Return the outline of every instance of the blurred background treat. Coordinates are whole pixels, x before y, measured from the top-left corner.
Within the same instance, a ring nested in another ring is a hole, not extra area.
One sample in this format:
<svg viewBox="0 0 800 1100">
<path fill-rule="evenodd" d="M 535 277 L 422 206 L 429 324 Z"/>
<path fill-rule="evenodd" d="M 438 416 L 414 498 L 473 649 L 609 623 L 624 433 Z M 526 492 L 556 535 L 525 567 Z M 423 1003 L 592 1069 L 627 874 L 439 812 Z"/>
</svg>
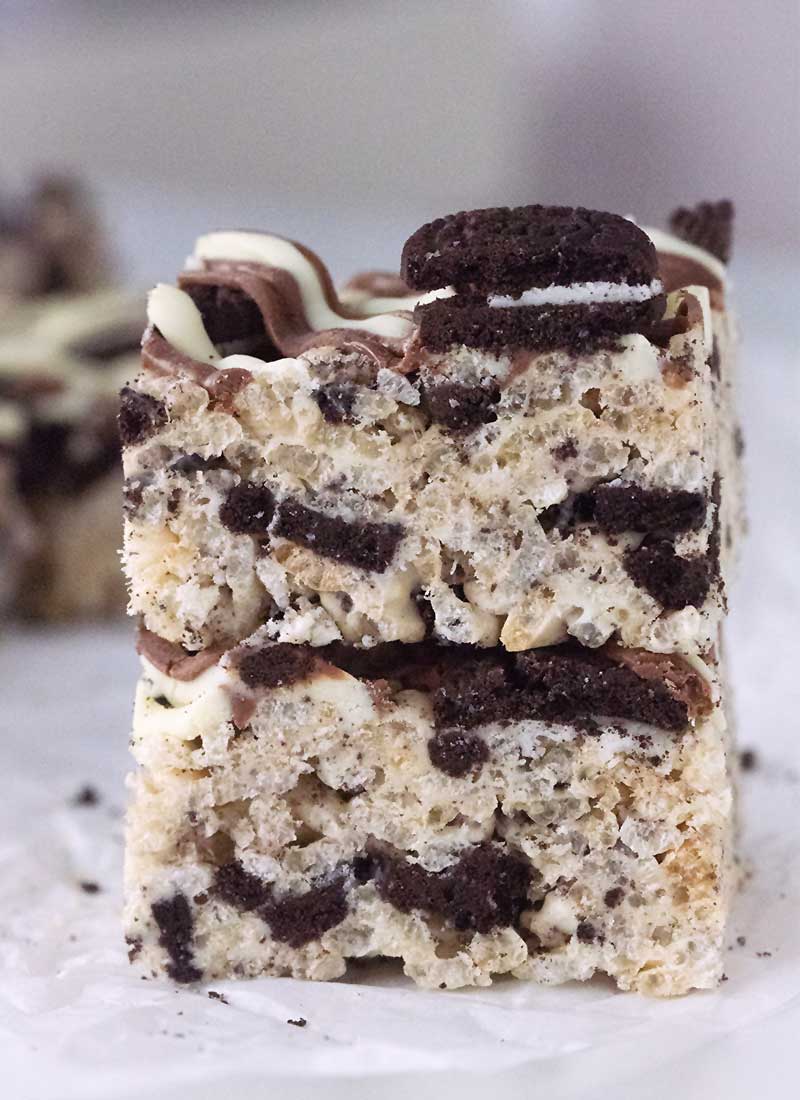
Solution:
<svg viewBox="0 0 800 1100">
<path fill-rule="evenodd" d="M 144 296 L 110 289 L 114 278 L 111 251 L 86 188 L 78 178 L 51 175 L 43 177 L 17 195 L 0 199 L 0 577 L 0 607 L 17 615 L 50 620 L 122 613 L 125 601 L 117 557 L 121 537 L 119 447 L 116 428 L 117 390 L 136 372 L 144 309 Z"/>
<path fill-rule="evenodd" d="M 120 449 L 116 421 L 119 388 L 137 372 L 144 310 L 144 296 L 118 290 L 97 290 L 92 293 L 56 295 L 35 299 L 24 320 L 9 319 L 9 332 L 0 336 L 0 450 L 5 466 L 4 484 L 0 483 L 0 553 L 4 553 L 5 608 L 23 617 L 50 620 L 120 614 L 126 605 L 118 554 L 121 541 Z"/>
<path fill-rule="evenodd" d="M 0 194 L 0 328 L 17 327 L 56 296 L 74 295 L 91 291 L 107 283 L 111 277 L 111 265 L 108 249 L 91 201 L 81 181 L 67 176 L 49 175 L 38 179 L 21 193 L 12 197 Z"/>
</svg>

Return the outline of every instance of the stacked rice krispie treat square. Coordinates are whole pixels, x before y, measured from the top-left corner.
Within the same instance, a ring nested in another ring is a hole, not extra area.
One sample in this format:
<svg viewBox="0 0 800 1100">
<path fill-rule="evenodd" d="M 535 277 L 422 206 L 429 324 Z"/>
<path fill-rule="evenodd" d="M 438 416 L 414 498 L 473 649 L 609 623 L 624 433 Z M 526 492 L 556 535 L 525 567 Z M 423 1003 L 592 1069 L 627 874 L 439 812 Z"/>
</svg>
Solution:
<svg viewBox="0 0 800 1100">
<path fill-rule="evenodd" d="M 732 210 L 724 201 L 675 212 L 670 233 L 640 229 L 632 220 L 586 209 L 534 206 L 465 212 L 425 224 L 404 245 L 401 276 L 367 272 L 338 295 L 322 262 L 305 247 L 265 233 L 221 232 L 202 237 L 176 285 L 160 285 L 151 294 L 141 374 L 121 395 L 126 517 L 125 561 L 142 662 L 131 741 L 136 763 L 128 828 L 126 929 L 131 958 L 178 981 L 267 974 L 329 979 L 344 975 L 349 959 L 391 956 L 422 986 L 488 985 L 500 973 L 550 983 L 606 972 L 623 988 L 668 996 L 718 982 L 726 914 L 734 882 L 730 745 L 718 643 L 732 550 L 740 530 L 737 433 L 730 399 L 734 341 L 725 299 Z"/>
</svg>

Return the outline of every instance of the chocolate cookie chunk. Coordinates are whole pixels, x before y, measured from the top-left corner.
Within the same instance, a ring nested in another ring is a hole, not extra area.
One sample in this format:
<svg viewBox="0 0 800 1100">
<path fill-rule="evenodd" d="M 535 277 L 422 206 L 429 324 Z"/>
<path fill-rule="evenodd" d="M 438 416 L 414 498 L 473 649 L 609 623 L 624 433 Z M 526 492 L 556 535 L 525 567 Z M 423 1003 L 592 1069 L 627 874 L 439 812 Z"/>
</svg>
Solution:
<svg viewBox="0 0 800 1100">
<path fill-rule="evenodd" d="M 586 354 L 603 349 L 615 349 L 621 335 L 636 333 L 649 335 L 663 315 L 665 303 L 664 295 L 658 295 L 642 302 L 602 303 L 595 305 L 549 305 L 501 308 L 494 308 L 484 303 L 462 302 L 458 297 L 437 300 L 417 308 L 414 315 L 420 326 L 420 340 L 424 347 L 435 352 L 442 352 L 457 344 L 497 353 L 513 347 L 542 352 L 562 349 L 574 355 Z"/>
<path fill-rule="evenodd" d="M 444 217 L 422 226 L 409 239 L 403 248 L 401 269 L 404 280 L 415 289 L 430 290 L 450 285 L 482 293 L 517 294 L 526 289 L 593 281 L 624 282 L 631 284 L 650 284 L 657 271 L 657 251 L 647 235 L 632 222 L 618 215 L 581 208 L 532 205 L 513 208 L 494 208 L 462 212 Z"/>
<path fill-rule="evenodd" d="M 168 422 L 167 410 L 163 402 L 146 393 L 138 391 L 126 386 L 121 390 L 118 417 L 119 435 L 123 446 L 136 445 L 143 442 L 158 431 Z"/>
<path fill-rule="evenodd" d="M 730 200 L 725 199 L 714 202 L 704 201 L 691 208 L 680 207 L 673 211 L 669 220 L 670 229 L 679 238 L 706 250 L 724 263 L 728 263 L 731 251 L 734 213 L 734 206 Z"/>
<path fill-rule="evenodd" d="M 636 585 L 646 591 L 667 611 L 678 611 L 688 606 L 700 607 L 706 598 L 713 578 L 713 567 L 707 556 L 682 557 L 678 555 L 670 542 L 662 540 L 646 541 L 639 548 L 627 551 L 624 558 L 625 569 Z"/>
</svg>

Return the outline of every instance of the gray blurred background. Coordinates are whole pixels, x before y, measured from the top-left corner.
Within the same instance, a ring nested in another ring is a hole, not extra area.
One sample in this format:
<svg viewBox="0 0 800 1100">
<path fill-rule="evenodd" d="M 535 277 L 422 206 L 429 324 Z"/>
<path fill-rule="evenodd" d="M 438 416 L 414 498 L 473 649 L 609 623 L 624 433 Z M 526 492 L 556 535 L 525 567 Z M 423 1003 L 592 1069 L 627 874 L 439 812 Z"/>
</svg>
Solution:
<svg viewBox="0 0 800 1100">
<path fill-rule="evenodd" d="M 761 302 L 773 280 L 795 263 L 800 240 L 799 79 L 800 9 L 796 0 L 550 0 L 292 0 L 168 2 L 164 0 L 0 0 L 0 188 L 20 187 L 35 170 L 55 166 L 86 174 L 102 203 L 124 266 L 137 283 L 172 276 L 199 231 L 224 225 L 270 228 L 297 237 L 321 252 L 339 276 L 363 266 L 396 266 L 403 239 L 423 220 L 457 208 L 510 202 L 551 201 L 606 207 L 661 225 L 673 205 L 731 195 L 739 209 L 736 262 L 755 261 L 744 292 Z"/>
</svg>

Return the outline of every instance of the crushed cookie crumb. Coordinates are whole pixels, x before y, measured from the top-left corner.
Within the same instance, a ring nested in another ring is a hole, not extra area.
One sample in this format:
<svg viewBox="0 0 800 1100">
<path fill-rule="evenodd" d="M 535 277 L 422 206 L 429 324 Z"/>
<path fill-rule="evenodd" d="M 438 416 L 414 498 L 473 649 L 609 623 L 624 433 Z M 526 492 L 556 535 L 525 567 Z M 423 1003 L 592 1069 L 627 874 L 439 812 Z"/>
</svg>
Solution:
<svg viewBox="0 0 800 1100">
<path fill-rule="evenodd" d="M 741 751 L 739 758 L 740 767 L 742 771 L 748 772 L 756 770 L 759 764 L 757 753 L 751 749 L 746 749 Z"/>
<path fill-rule="evenodd" d="M 72 805 L 78 807 L 93 807 L 99 804 L 100 800 L 100 796 L 96 788 L 89 784 L 84 784 L 70 801 Z"/>
</svg>

